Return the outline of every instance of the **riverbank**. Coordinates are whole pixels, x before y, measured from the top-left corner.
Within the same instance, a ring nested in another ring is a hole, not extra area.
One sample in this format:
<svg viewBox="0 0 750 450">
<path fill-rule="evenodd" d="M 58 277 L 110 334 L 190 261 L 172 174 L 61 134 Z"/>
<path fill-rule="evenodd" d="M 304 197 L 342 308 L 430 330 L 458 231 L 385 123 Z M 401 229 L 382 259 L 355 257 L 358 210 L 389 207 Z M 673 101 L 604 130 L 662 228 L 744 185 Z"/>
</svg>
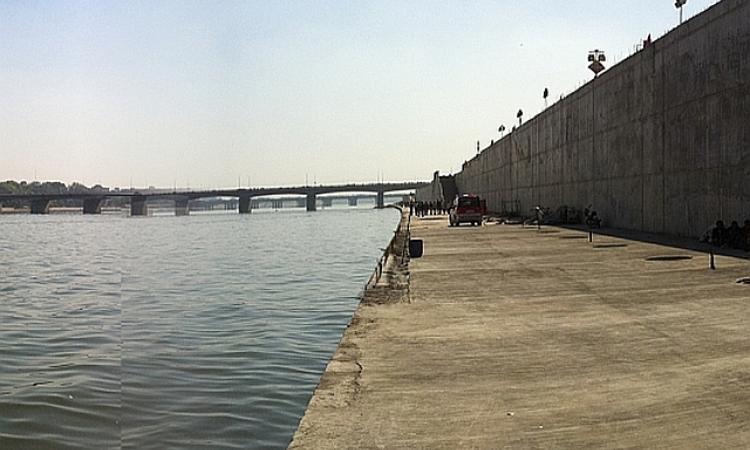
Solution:
<svg viewBox="0 0 750 450">
<path fill-rule="evenodd" d="M 746 259 L 719 255 L 716 260 L 718 270 L 710 271 L 705 253 L 654 243 L 653 236 L 622 238 L 598 235 L 590 244 L 584 232 L 547 227 L 542 230 L 505 225 L 449 228 L 445 218 L 412 220 L 411 236 L 425 240 L 425 258 L 410 261 L 408 293 L 394 294 L 391 302 L 361 302 L 310 403 L 289 448 L 747 448 L 750 443 L 750 341 L 746 328 L 750 318 L 750 286 L 735 283 L 736 279 L 750 275 L 750 265 Z M 646 259 L 655 256 L 685 256 L 693 259 L 655 261 Z"/>
</svg>

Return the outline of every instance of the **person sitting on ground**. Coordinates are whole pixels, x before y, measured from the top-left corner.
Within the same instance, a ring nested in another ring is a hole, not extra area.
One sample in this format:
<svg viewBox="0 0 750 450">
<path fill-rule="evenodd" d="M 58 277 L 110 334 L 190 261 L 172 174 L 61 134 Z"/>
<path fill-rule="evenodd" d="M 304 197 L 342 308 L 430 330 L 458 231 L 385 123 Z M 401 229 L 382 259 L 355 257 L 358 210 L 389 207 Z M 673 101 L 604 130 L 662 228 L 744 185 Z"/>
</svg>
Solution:
<svg viewBox="0 0 750 450">
<path fill-rule="evenodd" d="M 585 224 L 592 228 L 600 228 L 601 226 L 602 219 L 598 216 L 596 211 L 592 209 L 592 205 L 590 205 L 584 209 Z"/>
<path fill-rule="evenodd" d="M 737 249 L 741 248 L 743 238 L 743 234 L 741 229 L 737 221 L 732 221 L 726 233 L 726 243 L 728 247 Z"/>
<path fill-rule="evenodd" d="M 750 251 L 750 219 L 746 219 L 742 228 L 741 227 L 742 237 L 742 249 L 746 251 Z"/>
<path fill-rule="evenodd" d="M 715 246 L 720 247 L 725 244 L 726 234 L 726 229 L 722 220 L 717 220 L 715 227 L 711 230 L 710 243 Z"/>
</svg>

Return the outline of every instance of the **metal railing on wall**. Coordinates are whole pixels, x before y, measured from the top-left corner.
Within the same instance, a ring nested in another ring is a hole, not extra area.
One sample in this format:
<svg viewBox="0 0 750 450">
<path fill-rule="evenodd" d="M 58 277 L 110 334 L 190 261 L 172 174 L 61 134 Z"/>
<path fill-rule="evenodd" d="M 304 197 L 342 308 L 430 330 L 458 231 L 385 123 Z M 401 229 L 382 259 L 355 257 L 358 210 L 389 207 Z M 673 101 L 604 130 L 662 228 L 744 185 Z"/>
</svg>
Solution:
<svg viewBox="0 0 750 450">
<path fill-rule="evenodd" d="M 383 251 L 383 253 L 378 260 L 373 278 L 369 284 L 368 282 L 368 287 L 376 285 L 380 280 L 383 274 L 384 269 L 390 256 L 400 257 L 400 264 L 403 265 L 405 260 L 408 256 L 408 250 L 410 235 L 410 222 L 411 216 L 408 216 L 406 221 L 403 220 L 404 210 L 399 207 L 402 217 L 388 245 Z"/>
</svg>

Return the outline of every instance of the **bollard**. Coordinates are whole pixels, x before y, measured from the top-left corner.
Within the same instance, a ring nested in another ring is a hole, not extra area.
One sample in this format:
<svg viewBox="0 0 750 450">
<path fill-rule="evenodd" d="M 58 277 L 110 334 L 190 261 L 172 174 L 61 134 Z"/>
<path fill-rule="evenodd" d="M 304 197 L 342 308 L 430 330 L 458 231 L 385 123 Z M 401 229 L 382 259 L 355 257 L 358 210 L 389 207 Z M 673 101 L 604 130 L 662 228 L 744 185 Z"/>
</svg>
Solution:
<svg viewBox="0 0 750 450">
<path fill-rule="evenodd" d="M 710 249 L 709 252 L 709 266 L 710 270 L 716 270 L 715 262 L 715 258 L 713 250 L 714 249 Z"/>
<path fill-rule="evenodd" d="M 423 240 L 419 239 L 410 239 L 409 244 L 409 253 L 411 258 L 421 258 L 423 255 Z"/>
<path fill-rule="evenodd" d="M 593 241 L 593 231 L 589 230 L 588 240 L 591 244 Z"/>
</svg>

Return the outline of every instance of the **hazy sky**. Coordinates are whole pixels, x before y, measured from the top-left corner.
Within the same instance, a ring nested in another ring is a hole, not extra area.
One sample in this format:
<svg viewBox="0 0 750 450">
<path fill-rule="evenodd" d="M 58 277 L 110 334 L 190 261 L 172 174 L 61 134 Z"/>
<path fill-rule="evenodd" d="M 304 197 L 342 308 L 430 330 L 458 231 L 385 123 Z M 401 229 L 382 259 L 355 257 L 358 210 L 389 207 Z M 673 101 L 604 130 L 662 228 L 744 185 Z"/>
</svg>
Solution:
<svg viewBox="0 0 750 450">
<path fill-rule="evenodd" d="M 261 0 L 245 1 L 64 1 L 0 0 L 0 179 L 76 181 L 113 186 L 143 185 L 209 187 L 248 185 L 287 185 L 308 182 L 331 183 L 354 181 L 429 179 L 433 170 L 457 171 L 461 163 L 475 154 L 477 139 L 483 147 L 496 137 L 499 124 L 513 125 L 519 107 L 528 119 L 543 108 L 542 91 L 547 86 L 553 99 L 572 91 L 591 76 L 586 61 L 588 50 L 603 48 L 612 62 L 625 58 L 649 32 L 656 38 L 678 23 L 674 0 L 645 0 L 343 1 Z M 716 0 L 687 0 L 686 19 L 713 4 Z"/>
</svg>

